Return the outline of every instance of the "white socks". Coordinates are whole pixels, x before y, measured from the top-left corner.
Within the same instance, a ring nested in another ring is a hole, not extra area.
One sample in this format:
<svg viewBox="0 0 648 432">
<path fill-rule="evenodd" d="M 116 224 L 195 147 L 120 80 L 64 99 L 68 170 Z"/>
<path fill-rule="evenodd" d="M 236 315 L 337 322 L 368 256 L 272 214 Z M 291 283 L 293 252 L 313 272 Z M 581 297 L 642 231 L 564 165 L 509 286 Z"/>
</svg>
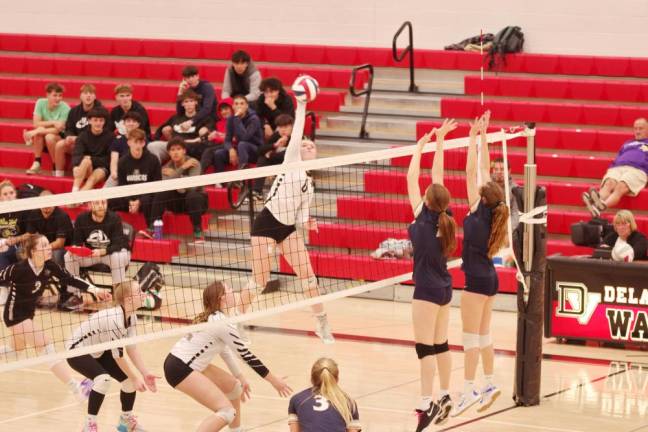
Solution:
<svg viewBox="0 0 648 432">
<path fill-rule="evenodd" d="M 54 170 L 54 176 L 57 177 L 64 177 L 64 175 L 65 175 L 63 170 Z"/>
</svg>

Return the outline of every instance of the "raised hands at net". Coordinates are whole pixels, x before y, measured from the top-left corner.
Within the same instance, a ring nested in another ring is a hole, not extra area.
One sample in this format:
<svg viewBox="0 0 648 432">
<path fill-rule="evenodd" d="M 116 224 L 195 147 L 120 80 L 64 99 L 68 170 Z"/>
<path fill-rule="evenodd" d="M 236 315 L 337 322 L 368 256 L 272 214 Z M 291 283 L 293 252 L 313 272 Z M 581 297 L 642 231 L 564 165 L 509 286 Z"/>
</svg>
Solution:
<svg viewBox="0 0 648 432">
<path fill-rule="evenodd" d="M 454 130 L 458 127 L 458 124 L 455 119 L 444 119 L 443 123 L 442 124 L 438 129 L 434 129 L 433 132 L 436 131 L 436 135 L 438 139 L 442 139 L 445 138 L 446 134 Z"/>
</svg>

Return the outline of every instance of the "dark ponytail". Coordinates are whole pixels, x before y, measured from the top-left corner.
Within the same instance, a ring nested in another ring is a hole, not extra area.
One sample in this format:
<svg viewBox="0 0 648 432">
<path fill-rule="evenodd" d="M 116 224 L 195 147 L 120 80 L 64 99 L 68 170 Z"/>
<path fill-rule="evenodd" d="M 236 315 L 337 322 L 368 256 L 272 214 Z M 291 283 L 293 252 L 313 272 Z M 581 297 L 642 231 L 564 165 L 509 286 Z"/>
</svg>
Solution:
<svg viewBox="0 0 648 432">
<path fill-rule="evenodd" d="M 456 223 L 454 219 L 448 212 L 448 207 L 450 203 L 451 197 L 449 190 L 445 186 L 434 183 L 426 190 L 425 205 L 432 211 L 439 213 L 439 230 L 441 247 L 442 253 L 446 258 L 451 256 L 457 248 L 456 234 Z"/>
<path fill-rule="evenodd" d="M 492 210 L 491 231 L 488 244 L 488 257 L 491 258 L 506 244 L 507 238 L 507 230 L 508 226 L 507 221 L 509 217 L 509 208 L 504 202 L 505 196 L 503 190 L 497 183 L 491 181 L 482 186 L 480 193 L 485 205 Z"/>
</svg>

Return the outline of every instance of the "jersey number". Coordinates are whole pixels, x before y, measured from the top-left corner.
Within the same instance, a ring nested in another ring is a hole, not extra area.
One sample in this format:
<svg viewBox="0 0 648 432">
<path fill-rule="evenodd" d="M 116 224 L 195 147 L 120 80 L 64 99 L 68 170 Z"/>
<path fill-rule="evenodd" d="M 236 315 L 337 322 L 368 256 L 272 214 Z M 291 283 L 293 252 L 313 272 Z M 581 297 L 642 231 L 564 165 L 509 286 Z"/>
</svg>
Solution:
<svg viewBox="0 0 648 432">
<path fill-rule="evenodd" d="M 313 398 L 315 399 L 315 403 L 313 407 L 313 410 L 318 412 L 322 412 L 328 410 L 329 406 L 329 401 L 325 398 L 320 395 L 317 395 Z"/>
</svg>

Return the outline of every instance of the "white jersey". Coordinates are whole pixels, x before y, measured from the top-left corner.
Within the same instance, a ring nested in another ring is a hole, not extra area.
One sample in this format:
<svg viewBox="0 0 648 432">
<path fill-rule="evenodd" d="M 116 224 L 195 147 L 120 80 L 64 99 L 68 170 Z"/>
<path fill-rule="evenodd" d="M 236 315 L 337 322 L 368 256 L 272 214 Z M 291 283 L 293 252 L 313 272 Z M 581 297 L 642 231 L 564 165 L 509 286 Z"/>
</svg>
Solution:
<svg viewBox="0 0 648 432">
<path fill-rule="evenodd" d="M 209 315 L 207 322 L 214 324 L 207 329 L 190 333 L 181 339 L 173 346 L 171 353 L 194 370 L 204 371 L 216 355 L 220 355 L 233 375 L 238 376 L 241 372 L 233 353 L 235 353 L 259 374 L 263 377 L 267 376 L 268 370 L 247 348 L 241 338 L 235 325 L 227 322 L 227 316 L 219 311 Z"/>
<path fill-rule="evenodd" d="M 67 349 L 94 345 L 121 339 L 125 337 L 131 337 L 136 335 L 136 330 L 137 318 L 135 314 L 126 317 L 121 306 L 111 308 L 102 310 L 93 314 L 77 328 L 68 339 L 65 345 Z M 113 357 L 123 357 L 123 348 L 112 349 Z M 93 353 L 92 356 L 96 358 L 100 357 L 103 352 Z"/>
<path fill-rule="evenodd" d="M 309 209 L 314 193 L 314 187 L 312 178 L 303 170 L 278 174 L 272 185 L 265 203 L 265 207 L 269 210 L 278 221 L 285 225 L 305 224 L 308 220 L 310 215 Z"/>
<path fill-rule="evenodd" d="M 309 209 L 314 193 L 314 187 L 312 179 L 305 170 L 296 170 L 278 175 L 272 185 L 265 203 L 266 207 L 278 221 L 285 225 L 305 224 L 310 216 Z M 305 103 L 298 102 L 296 111 L 295 122 L 283 163 L 289 163 L 301 161 L 301 149 L 303 132 L 305 120 Z"/>
</svg>

